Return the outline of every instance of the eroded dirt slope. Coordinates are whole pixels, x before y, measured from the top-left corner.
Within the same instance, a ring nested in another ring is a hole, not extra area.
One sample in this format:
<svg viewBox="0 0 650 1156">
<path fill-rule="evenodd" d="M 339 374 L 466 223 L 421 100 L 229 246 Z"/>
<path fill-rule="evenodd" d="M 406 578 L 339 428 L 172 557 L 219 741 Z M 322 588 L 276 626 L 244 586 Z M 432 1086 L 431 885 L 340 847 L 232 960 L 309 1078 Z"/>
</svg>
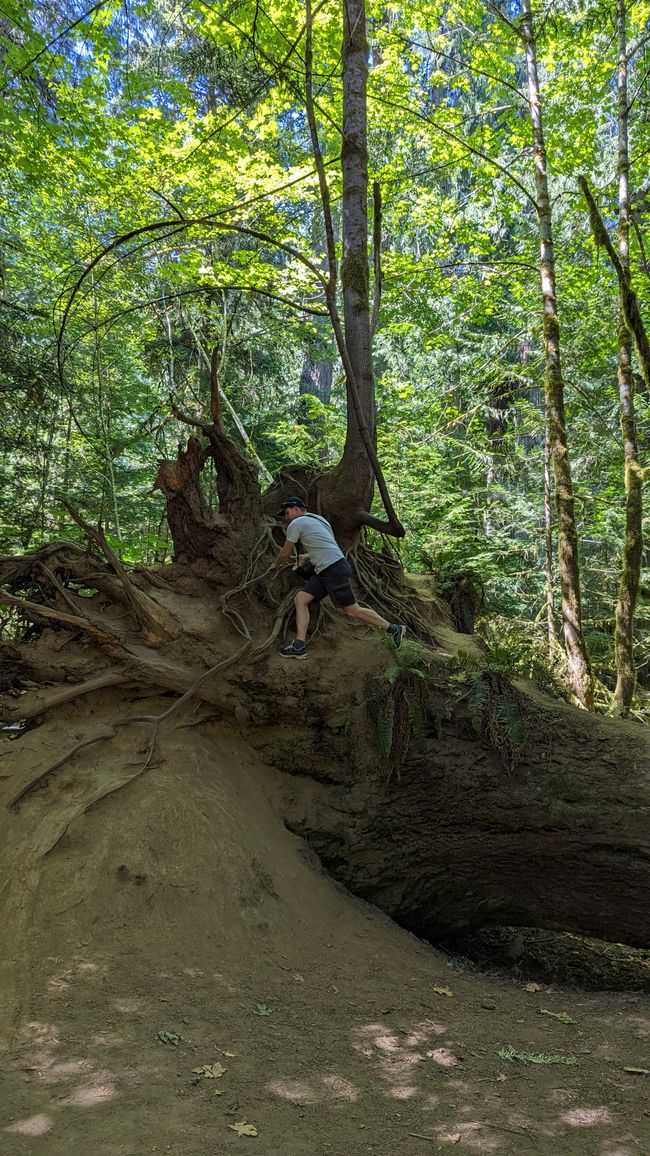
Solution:
<svg viewBox="0 0 650 1156">
<path fill-rule="evenodd" d="M 13 810 L 0 811 L 0 861 L 3 914 L 1 1156 L 136 1156 L 169 1151 L 184 1156 L 218 1156 L 248 1151 L 259 1156 L 417 1156 L 437 1151 L 622 1156 L 650 1153 L 649 1075 L 625 1068 L 650 1069 L 650 1000 L 633 994 L 599 995 L 542 989 L 452 970 L 449 960 L 337 886 L 283 821 L 284 775 L 243 743 L 237 731 L 221 722 L 192 729 L 190 712 L 178 729 L 159 744 L 157 766 L 84 811 L 97 794 L 129 778 L 144 755 L 128 729 L 109 744 L 82 752 Z M 54 751 L 69 748 L 89 726 L 124 712 L 125 702 L 116 689 L 62 707 L 39 728 L 3 748 L 0 770 L 4 803 Z M 568 1059 L 576 1063 L 527 1063 L 498 1055 L 503 1049 Z M 142 700 L 142 711 L 160 712 L 169 699 Z M 252 1124 L 258 1134 L 238 1136 L 235 1125 Z M 210 1076 L 192 1072 L 209 1064 Z"/>
</svg>

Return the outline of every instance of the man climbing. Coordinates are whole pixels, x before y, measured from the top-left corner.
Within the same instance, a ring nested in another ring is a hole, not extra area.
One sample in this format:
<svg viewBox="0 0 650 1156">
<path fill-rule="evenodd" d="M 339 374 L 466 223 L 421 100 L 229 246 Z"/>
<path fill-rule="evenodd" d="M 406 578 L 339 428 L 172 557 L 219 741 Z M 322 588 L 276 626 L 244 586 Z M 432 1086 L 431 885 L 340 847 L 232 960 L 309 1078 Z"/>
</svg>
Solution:
<svg viewBox="0 0 650 1156">
<path fill-rule="evenodd" d="M 287 526 L 286 541 L 273 564 L 275 569 L 287 560 L 299 541 L 302 552 L 309 557 L 314 571 L 294 598 L 296 617 L 296 638 L 288 645 L 281 648 L 279 653 L 285 658 L 307 658 L 306 638 L 310 619 L 309 605 L 329 596 L 335 607 L 342 609 L 348 616 L 356 618 L 386 631 L 398 650 L 401 645 L 406 629 L 404 625 L 389 622 L 371 609 L 358 605 L 351 586 L 352 570 L 336 541 L 330 523 L 319 515 L 307 513 L 304 502 L 298 496 L 291 496 L 283 501 L 275 516 L 282 517 Z"/>
</svg>

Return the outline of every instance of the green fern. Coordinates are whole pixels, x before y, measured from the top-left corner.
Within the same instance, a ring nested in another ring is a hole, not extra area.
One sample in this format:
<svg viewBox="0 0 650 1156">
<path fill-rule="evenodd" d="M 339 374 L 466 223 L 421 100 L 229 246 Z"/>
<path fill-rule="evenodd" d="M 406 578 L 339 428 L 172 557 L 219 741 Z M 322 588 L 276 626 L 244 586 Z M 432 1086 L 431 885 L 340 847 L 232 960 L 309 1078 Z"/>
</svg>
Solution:
<svg viewBox="0 0 650 1156">
<path fill-rule="evenodd" d="M 513 686 L 506 672 L 496 664 L 496 656 L 490 656 L 481 664 L 475 657 L 463 651 L 453 663 L 458 669 L 450 675 L 450 682 L 464 688 L 456 703 L 465 703 L 468 718 L 474 732 L 487 741 L 502 765 L 508 770 L 512 770 L 520 757 L 528 734 L 528 724 L 531 708 L 519 691 Z"/>
<path fill-rule="evenodd" d="M 388 782 L 394 776 L 399 780 L 413 741 L 419 741 L 426 732 L 425 687 L 428 671 L 422 667 L 429 659 L 428 651 L 415 643 L 409 642 L 396 651 L 390 642 L 392 663 L 380 674 L 371 678 L 366 703 L 375 728 L 378 748 L 386 764 L 385 778 Z"/>
</svg>

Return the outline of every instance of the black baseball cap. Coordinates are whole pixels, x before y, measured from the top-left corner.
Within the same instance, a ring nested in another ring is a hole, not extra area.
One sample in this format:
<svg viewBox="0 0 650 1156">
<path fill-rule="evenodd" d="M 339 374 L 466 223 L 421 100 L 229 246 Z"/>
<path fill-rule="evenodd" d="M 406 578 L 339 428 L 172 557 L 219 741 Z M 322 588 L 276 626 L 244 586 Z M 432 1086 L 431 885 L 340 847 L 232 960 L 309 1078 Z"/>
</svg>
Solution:
<svg viewBox="0 0 650 1156">
<path fill-rule="evenodd" d="M 275 512 L 275 516 L 279 517 L 283 515 L 285 509 L 296 506 L 306 510 L 305 502 L 299 497 L 294 495 L 287 498 L 288 499 L 283 500 L 280 506 Z"/>
</svg>

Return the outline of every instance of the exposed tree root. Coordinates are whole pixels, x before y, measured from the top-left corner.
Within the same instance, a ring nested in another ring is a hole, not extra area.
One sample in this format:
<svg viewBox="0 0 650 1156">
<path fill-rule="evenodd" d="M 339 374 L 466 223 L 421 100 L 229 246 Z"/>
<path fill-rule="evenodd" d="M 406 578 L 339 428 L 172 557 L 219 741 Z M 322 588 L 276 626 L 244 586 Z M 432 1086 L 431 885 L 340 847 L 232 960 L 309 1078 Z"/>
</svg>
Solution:
<svg viewBox="0 0 650 1156">
<path fill-rule="evenodd" d="M 170 716 L 194 696 L 200 688 L 210 677 L 234 664 L 248 649 L 251 643 L 249 639 L 232 655 L 216 664 L 199 676 L 188 690 L 164 712 L 157 716 L 146 715 L 140 716 L 132 716 L 115 724 L 120 725 L 135 722 L 146 722 L 152 725 L 152 731 L 149 743 L 146 760 L 142 770 L 146 770 L 150 763 L 154 753 L 157 736 L 161 725 L 168 720 Z"/>
<path fill-rule="evenodd" d="M 111 670 L 78 684 L 37 691 L 33 694 L 21 696 L 14 707 L 4 711 L 4 717 L 10 720 L 30 720 L 47 711 L 79 697 L 109 687 L 123 684 L 129 680 L 129 675 L 122 670 Z"/>
<path fill-rule="evenodd" d="M 404 579 L 404 572 L 398 559 L 385 554 L 379 556 L 366 546 L 360 545 L 347 555 L 364 594 L 370 598 L 389 620 L 403 623 L 417 639 L 437 645 L 432 621 L 427 621 L 424 604 L 415 591 L 409 588 Z"/>
<path fill-rule="evenodd" d="M 7 809 L 12 809 L 35 787 L 43 782 L 47 777 L 66 763 L 79 751 L 98 742 L 113 738 L 115 734 L 115 728 L 87 738 L 76 744 L 68 750 L 58 759 L 43 769 L 19 789 L 6 804 Z"/>
</svg>

